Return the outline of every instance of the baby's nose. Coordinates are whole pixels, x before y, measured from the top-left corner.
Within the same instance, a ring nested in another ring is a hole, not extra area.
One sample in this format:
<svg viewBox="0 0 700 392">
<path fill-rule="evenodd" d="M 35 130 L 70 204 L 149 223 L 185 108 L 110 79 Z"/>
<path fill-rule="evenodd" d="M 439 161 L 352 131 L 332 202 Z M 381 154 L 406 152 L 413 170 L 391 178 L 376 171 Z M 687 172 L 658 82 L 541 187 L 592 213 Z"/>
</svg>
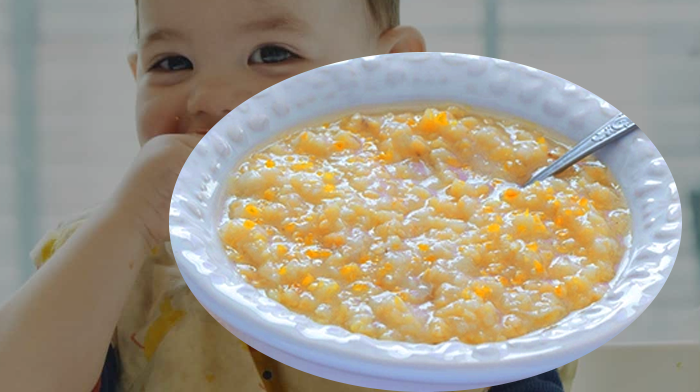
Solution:
<svg viewBox="0 0 700 392">
<path fill-rule="evenodd" d="M 197 85 L 190 95 L 188 102 L 187 108 L 190 114 L 198 117 L 205 116 L 214 119 L 216 122 L 228 113 L 242 102 L 241 95 L 231 84 L 213 81 L 208 83 Z"/>
</svg>

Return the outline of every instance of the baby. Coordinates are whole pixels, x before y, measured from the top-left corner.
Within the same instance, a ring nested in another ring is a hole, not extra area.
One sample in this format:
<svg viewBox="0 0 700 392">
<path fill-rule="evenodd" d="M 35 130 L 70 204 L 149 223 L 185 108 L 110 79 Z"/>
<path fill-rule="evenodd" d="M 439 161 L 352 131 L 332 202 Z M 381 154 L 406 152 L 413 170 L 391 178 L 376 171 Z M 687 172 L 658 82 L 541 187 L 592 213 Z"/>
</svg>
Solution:
<svg viewBox="0 0 700 392">
<path fill-rule="evenodd" d="M 424 37 L 414 28 L 399 25 L 399 0 L 137 0 L 137 51 L 128 58 L 137 85 L 136 114 L 140 152 L 110 198 L 102 205 L 60 225 L 44 237 L 31 254 L 39 270 L 0 310 L 0 378 L 10 391 L 108 391 L 117 389 L 125 391 L 359 391 L 364 389 L 316 377 L 279 363 L 251 348 L 220 326 L 200 305 L 187 288 L 174 261 L 168 235 L 168 215 L 173 186 L 186 159 L 203 135 L 232 109 L 265 88 L 294 75 L 334 62 L 370 55 L 425 50 Z M 492 388 L 492 391 L 562 390 L 560 374 L 565 385 L 571 381 L 575 364 L 521 382 Z"/>
</svg>

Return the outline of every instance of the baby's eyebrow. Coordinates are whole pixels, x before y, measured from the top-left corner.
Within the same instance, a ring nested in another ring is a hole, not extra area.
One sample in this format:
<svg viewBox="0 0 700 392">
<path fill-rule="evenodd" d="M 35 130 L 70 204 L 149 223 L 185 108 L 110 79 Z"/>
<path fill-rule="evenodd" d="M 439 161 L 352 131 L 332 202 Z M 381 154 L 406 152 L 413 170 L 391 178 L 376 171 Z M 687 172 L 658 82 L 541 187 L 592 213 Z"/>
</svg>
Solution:
<svg viewBox="0 0 700 392">
<path fill-rule="evenodd" d="M 147 45 L 157 41 L 161 41 L 175 39 L 183 39 L 184 35 L 180 32 L 176 30 L 168 29 L 155 29 L 148 32 L 144 35 L 142 39 L 139 39 L 141 45 L 145 47 Z"/>
<path fill-rule="evenodd" d="M 269 15 L 263 18 L 247 22 L 240 26 L 239 28 L 241 32 L 248 33 L 254 31 L 279 30 L 303 32 L 311 29 L 311 26 L 305 21 L 289 13 L 282 13 L 284 14 L 273 15 Z"/>
</svg>

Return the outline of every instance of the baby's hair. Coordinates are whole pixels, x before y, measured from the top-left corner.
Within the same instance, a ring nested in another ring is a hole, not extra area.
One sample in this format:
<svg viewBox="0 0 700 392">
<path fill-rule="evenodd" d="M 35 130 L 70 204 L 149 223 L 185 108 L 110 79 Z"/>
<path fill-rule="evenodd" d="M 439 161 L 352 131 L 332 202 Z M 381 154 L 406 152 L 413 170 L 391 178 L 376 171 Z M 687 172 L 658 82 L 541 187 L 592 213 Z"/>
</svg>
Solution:
<svg viewBox="0 0 700 392">
<path fill-rule="evenodd" d="M 372 17 L 379 27 L 382 32 L 397 26 L 400 24 L 400 0 L 365 0 L 369 11 Z M 139 0 L 135 0 L 137 16 L 136 19 L 136 36 L 139 37 L 138 4 Z"/>
<path fill-rule="evenodd" d="M 374 20 L 378 25 L 382 31 L 398 26 L 400 23 L 400 0 L 366 0 L 367 6 Z"/>
</svg>

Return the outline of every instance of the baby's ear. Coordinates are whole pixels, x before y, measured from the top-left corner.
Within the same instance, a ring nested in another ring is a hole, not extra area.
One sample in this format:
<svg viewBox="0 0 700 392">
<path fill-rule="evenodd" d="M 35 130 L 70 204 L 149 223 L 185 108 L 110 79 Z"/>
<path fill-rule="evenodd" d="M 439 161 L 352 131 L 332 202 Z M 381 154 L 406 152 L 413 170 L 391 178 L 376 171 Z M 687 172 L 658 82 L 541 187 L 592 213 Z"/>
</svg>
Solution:
<svg viewBox="0 0 700 392">
<path fill-rule="evenodd" d="M 132 74 L 132 75 L 136 80 L 137 72 L 137 68 L 138 56 L 137 52 L 133 52 L 128 55 L 127 60 L 129 64 Z"/>
<path fill-rule="evenodd" d="M 382 54 L 409 52 L 425 52 L 426 48 L 426 42 L 421 32 L 416 28 L 409 26 L 398 26 L 383 32 L 379 38 L 379 47 Z"/>
</svg>

